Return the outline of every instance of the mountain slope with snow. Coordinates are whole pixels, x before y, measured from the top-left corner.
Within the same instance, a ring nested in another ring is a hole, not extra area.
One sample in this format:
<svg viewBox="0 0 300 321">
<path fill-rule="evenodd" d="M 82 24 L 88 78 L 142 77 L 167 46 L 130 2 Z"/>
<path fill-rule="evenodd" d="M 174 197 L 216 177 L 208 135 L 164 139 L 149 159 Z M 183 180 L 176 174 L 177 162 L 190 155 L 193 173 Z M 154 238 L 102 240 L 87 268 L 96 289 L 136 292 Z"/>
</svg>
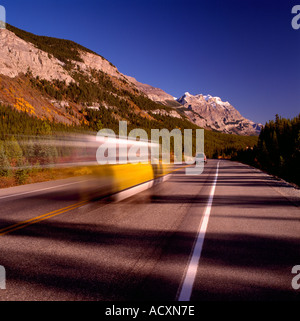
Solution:
<svg viewBox="0 0 300 321">
<path fill-rule="evenodd" d="M 204 95 L 200 94 L 196 95 L 192 95 L 187 92 L 177 100 L 185 109 L 185 113 L 191 121 L 201 127 L 232 134 L 249 135 L 258 135 L 262 125 L 249 120 L 244 117 L 228 102 L 223 102 L 220 97 L 214 97 L 210 95 Z"/>
</svg>

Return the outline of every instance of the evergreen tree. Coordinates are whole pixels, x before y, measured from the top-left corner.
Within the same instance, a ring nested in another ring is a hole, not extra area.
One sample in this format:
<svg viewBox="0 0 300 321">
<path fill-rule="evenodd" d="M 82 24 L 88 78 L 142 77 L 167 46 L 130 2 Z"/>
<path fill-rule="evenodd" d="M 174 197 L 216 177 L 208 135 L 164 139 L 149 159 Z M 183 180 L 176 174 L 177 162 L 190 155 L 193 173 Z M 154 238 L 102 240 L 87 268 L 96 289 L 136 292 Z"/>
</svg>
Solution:
<svg viewBox="0 0 300 321">
<path fill-rule="evenodd" d="M 23 163 L 22 162 L 23 156 L 23 152 L 18 142 L 14 136 L 11 136 L 5 143 L 5 153 L 7 156 L 11 164 L 15 165 Z"/>
<path fill-rule="evenodd" d="M 7 157 L 5 153 L 4 143 L 1 140 L 0 142 L 0 178 L 1 176 L 4 177 L 9 176 L 11 173 L 11 169 L 10 164 Z"/>
</svg>

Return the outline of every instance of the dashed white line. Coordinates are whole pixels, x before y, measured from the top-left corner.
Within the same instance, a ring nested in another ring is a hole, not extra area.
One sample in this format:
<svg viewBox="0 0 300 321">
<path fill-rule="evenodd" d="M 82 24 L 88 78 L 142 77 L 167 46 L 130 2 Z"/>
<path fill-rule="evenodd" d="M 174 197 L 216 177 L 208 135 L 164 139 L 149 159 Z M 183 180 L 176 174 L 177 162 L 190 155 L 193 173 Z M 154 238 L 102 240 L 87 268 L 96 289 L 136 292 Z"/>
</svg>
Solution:
<svg viewBox="0 0 300 321">
<path fill-rule="evenodd" d="M 217 180 L 218 179 L 219 165 L 220 162 L 218 162 L 215 176 L 212 188 L 210 194 L 209 198 L 204 214 L 202 221 L 200 224 L 196 240 L 194 244 L 193 252 L 191 257 L 181 289 L 178 297 L 178 301 L 190 301 L 191 296 L 195 279 L 204 241 L 209 219 L 210 214 L 214 196 Z"/>
</svg>

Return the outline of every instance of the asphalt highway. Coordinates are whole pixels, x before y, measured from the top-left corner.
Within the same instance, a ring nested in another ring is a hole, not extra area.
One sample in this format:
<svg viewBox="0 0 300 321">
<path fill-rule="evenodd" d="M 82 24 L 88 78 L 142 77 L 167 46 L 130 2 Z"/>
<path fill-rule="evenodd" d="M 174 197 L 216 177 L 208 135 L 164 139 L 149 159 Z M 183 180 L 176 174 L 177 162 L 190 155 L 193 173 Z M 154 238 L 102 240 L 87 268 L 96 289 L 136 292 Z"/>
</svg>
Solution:
<svg viewBox="0 0 300 321">
<path fill-rule="evenodd" d="M 187 300 L 193 301 L 238 300 L 300 300 L 300 291 L 292 288 L 292 267 L 300 264 L 300 208 L 276 190 L 276 182 L 263 173 L 243 164 L 222 160 L 209 160 L 200 176 L 186 176 L 184 167 L 170 174 L 169 180 L 119 202 L 104 200 L 91 201 L 87 196 L 90 190 L 96 190 L 96 182 L 78 178 L 16 187 L 0 191 L 0 264 L 6 269 L 6 289 L 0 289 L 0 301 L 77 301 L 98 300 L 102 301 Z"/>
</svg>

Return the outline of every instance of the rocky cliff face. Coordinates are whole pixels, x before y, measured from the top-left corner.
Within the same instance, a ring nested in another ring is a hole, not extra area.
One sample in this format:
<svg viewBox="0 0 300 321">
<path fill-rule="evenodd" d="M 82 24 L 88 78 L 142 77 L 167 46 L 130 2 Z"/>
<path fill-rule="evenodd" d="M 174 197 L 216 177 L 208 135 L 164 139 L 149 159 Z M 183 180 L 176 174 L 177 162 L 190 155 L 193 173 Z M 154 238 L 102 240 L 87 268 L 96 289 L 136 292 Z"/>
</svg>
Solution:
<svg viewBox="0 0 300 321">
<path fill-rule="evenodd" d="M 192 95 L 187 92 L 182 96 L 176 100 L 185 107 L 185 113 L 191 121 L 201 127 L 208 128 L 226 133 L 246 135 L 258 135 L 261 129 L 262 124 L 257 124 L 245 118 L 228 102 L 224 102 L 218 97 L 213 97 L 209 95 Z"/>
<path fill-rule="evenodd" d="M 65 80 L 68 84 L 72 79 L 72 78 L 63 67 L 63 63 L 42 50 L 37 49 L 34 45 L 19 38 L 12 32 L 6 29 L 0 29 L 0 74 L 13 78 L 18 76 L 21 73 L 26 73 L 29 68 L 35 77 L 38 76 L 42 79 L 50 80 L 54 79 Z"/>
<path fill-rule="evenodd" d="M 134 78 L 129 76 L 126 76 L 127 79 L 136 86 L 138 90 L 139 90 L 148 96 L 151 100 L 164 104 L 168 104 L 168 102 L 173 102 L 174 100 L 173 96 L 170 95 L 166 93 L 166 92 L 159 88 L 154 87 L 150 85 L 139 82 Z"/>
<path fill-rule="evenodd" d="M 23 36 L 28 39 L 25 40 L 18 36 L 13 31 L 6 29 L 0 29 L 0 103 L 8 104 L 21 111 L 27 111 L 31 114 L 43 119 L 45 118 L 69 124 L 78 124 L 83 120 L 80 111 L 87 102 L 77 103 L 73 101 L 59 101 L 39 90 L 44 84 L 40 81 L 45 80 L 53 83 L 52 87 L 55 88 L 53 81 L 63 81 L 66 85 L 77 84 L 77 79 L 74 75 L 79 74 L 85 77 L 86 81 L 95 83 L 98 81 L 92 77 L 93 71 L 101 72 L 107 76 L 106 78 L 113 82 L 113 86 L 121 85 L 123 89 L 130 91 L 134 90 L 129 85 L 125 87 L 124 83 L 128 81 L 126 77 L 120 73 L 116 67 L 100 55 L 90 52 L 84 48 L 73 46 L 75 47 L 70 49 L 78 52 L 77 59 L 68 59 L 67 50 L 64 51 L 67 57 L 64 61 L 57 58 L 51 53 L 40 49 L 36 42 L 38 42 L 38 36 L 24 32 L 18 28 L 17 31 Z M 39 84 L 39 86 L 32 86 L 31 81 L 27 81 L 31 78 L 40 80 L 33 82 Z M 50 47 L 62 45 L 49 39 Z M 47 43 L 47 39 L 41 39 L 43 44 Z M 28 72 L 31 76 L 25 77 Z M 57 52 L 61 53 L 59 47 Z M 33 41 L 25 41 L 29 39 Z M 104 101 L 102 105 L 106 105 Z"/>
<path fill-rule="evenodd" d="M 29 69 L 35 78 L 37 76 L 41 79 L 45 79 L 50 81 L 56 79 L 65 81 L 68 83 L 74 80 L 70 74 L 64 67 L 65 63 L 57 59 L 48 53 L 35 47 L 32 43 L 25 41 L 17 36 L 12 32 L 6 29 L 0 29 L 0 74 L 11 77 L 11 78 L 16 77 L 21 73 L 26 73 Z M 118 72 L 117 68 L 104 58 L 100 56 L 83 50 L 79 50 L 80 57 L 82 61 L 72 61 L 74 70 L 78 70 L 79 67 L 81 71 L 87 74 L 93 69 L 102 71 L 112 76 L 120 78 L 127 79 L 122 74 Z"/>
<path fill-rule="evenodd" d="M 83 62 L 75 62 L 75 67 L 79 66 L 81 70 L 85 72 L 85 73 L 89 73 L 90 70 L 100 70 L 105 73 L 106 73 L 111 76 L 126 80 L 126 77 L 118 71 L 118 69 L 107 60 L 100 56 L 92 53 L 81 51 L 80 53 L 81 59 L 82 57 Z"/>
</svg>

